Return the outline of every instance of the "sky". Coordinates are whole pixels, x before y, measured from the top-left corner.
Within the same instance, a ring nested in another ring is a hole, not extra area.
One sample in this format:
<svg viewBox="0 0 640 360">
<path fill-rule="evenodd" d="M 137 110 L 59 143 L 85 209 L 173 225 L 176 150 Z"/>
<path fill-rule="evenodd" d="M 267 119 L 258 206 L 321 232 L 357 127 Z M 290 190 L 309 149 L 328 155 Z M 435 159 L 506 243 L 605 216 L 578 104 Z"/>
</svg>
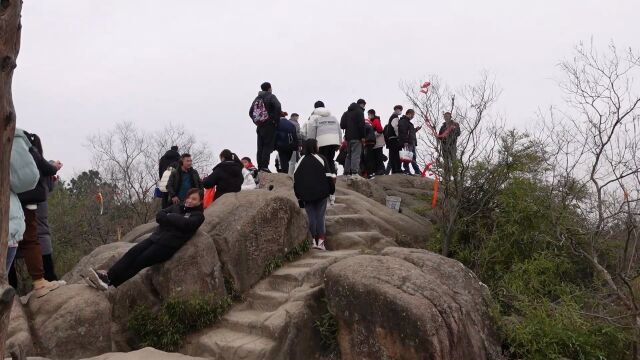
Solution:
<svg viewBox="0 0 640 360">
<path fill-rule="evenodd" d="M 631 47 L 640 51 L 640 0 L 540 0 L 536 1 L 492 0 L 480 1 L 382 0 L 266 1 L 156 0 L 114 1 L 90 0 L 24 1 L 22 16 L 22 45 L 12 86 L 18 126 L 41 135 L 46 157 L 66 163 L 61 176 L 68 178 L 91 167 L 91 157 L 86 147 L 88 135 L 111 129 L 119 121 L 133 121 L 140 129 L 158 130 L 168 123 L 183 124 L 217 154 L 226 147 L 242 156 L 255 157 L 255 130 L 247 112 L 263 81 L 270 81 L 286 112 L 297 112 L 306 120 L 316 100 L 322 100 L 338 118 L 355 99 L 362 98 L 384 118 L 389 118 L 393 105 L 406 103 L 399 86 L 401 82 L 426 80 L 433 73 L 453 87 L 476 81 L 483 70 L 493 75 L 502 92 L 496 108 L 508 125 L 524 129 L 534 123 L 536 110 L 563 101 L 557 85 L 559 62 L 570 57 L 577 42 L 593 40 L 603 48 L 612 40 L 620 48 Z"/>
</svg>

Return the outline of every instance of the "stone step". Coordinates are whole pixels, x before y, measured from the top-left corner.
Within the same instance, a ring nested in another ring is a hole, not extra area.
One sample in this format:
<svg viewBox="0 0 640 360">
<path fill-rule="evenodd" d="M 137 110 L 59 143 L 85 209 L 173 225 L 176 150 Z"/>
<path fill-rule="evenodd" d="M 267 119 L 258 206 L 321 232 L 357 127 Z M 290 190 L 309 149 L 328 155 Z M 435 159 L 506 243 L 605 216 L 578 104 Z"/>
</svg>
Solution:
<svg viewBox="0 0 640 360">
<path fill-rule="evenodd" d="M 342 215 L 355 214 L 356 212 L 349 207 L 348 204 L 344 203 L 335 203 L 337 204 L 327 206 L 326 215 L 331 216 L 338 215 Z"/>
<path fill-rule="evenodd" d="M 355 231 L 353 232 L 343 232 L 333 235 L 327 237 L 326 244 L 327 248 L 331 250 L 338 249 L 351 249 L 374 248 L 382 248 L 390 246 L 397 246 L 394 240 L 376 231 Z"/>
<path fill-rule="evenodd" d="M 333 235 L 345 232 L 366 232 L 379 230 L 377 221 L 372 215 L 352 214 L 350 215 L 343 215 L 325 216 L 327 235 Z"/>
<path fill-rule="evenodd" d="M 224 316 L 221 323 L 225 328 L 240 332 L 248 333 L 253 335 L 257 335 L 274 339 L 278 338 L 281 333 L 285 329 L 287 313 L 283 310 L 279 311 L 267 312 L 252 310 L 247 310 L 243 311 L 233 311 Z"/>
<path fill-rule="evenodd" d="M 271 352 L 274 348 L 276 344 L 272 339 L 244 332 L 240 332 L 225 328 L 216 328 L 204 333 L 198 338 L 196 343 L 188 345 L 187 350 L 189 354 L 208 358 L 226 360 L 257 360 L 268 359 Z"/>
<path fill-rule="evenodd" d="M 268 312 L 270 311 L 274 311 L 286 302 L 289 298 L 289 294 L 284 292 L 267 289 L 259 290 L 261 289 L 255 289 L 246 296 L 247 308 L 255 310 Z"/>
</svg>

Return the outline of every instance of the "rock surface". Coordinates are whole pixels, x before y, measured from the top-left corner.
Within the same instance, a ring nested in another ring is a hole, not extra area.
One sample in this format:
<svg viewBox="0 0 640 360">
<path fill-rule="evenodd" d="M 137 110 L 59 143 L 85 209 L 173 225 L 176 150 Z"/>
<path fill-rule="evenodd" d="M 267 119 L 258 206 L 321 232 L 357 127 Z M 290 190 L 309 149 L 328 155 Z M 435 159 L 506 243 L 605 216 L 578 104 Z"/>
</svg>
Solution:
<svg viewBox="0 0 640 360">
<path fill-rule="evenodd" d="M 33 354 L 35 349 L 33 340 L 29 326 L 29 320 L 22 306 L 18 297 L 15 297 L 10 317 L 10 322 L 7 335 L 6 348 L 9 351 L 14 351 L 18 354 L 21 350 L 25 354 Z"/>
<path fill-rule="evenodd" d="M 111 353 L 105 354 L 95 357 L 84 359 L 85 360 L 204 360 L 204 358 L 197 358 L 176 353 L 167 353 L 151 348 L 145 348 L 140 350 L 126 353 Z"/>
<path fill-rule="evenodd" d="M 471 271 L 458 262 L 423 250 L 396 248 L 388 248 L 379 256 L 361 255 L 341 261 L 331 266 L 327 271 L 325 279 L 326 294 L 339 325 L 339 342 L 342 359 L 440 359 L 457 360 L 500 359 L 500 344 L 493 333 L 489 311 L 491 300 L 488 290 Z"/>
<path fill-rule="evenodd" d="M 111 266 L 135 244 L 123 242 L 115 242 L 98 247 L 89 254 L 82 258 L 72 270 L 63 276 L 63 279 L 69 284 L 85 282 L 81 277 L 88 268 L 92 267 L 99 270 L 106 270 Z"/>
</svg>

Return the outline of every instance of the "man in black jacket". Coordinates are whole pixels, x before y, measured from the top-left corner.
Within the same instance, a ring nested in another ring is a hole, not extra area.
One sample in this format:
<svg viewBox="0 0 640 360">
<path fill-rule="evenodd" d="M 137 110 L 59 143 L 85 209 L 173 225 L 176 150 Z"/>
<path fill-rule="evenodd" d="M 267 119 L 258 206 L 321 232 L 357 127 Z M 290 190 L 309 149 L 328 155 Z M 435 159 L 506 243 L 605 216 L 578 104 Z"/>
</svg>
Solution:
<svg viewBox="0 0 640 360">
<path fill-rule="evenodd" d="M 340 125 L 341 129 L 345 130 L 345 139 L 347 142 L 347 154 L 345 162 L 345 174 L 347 175 L 358 176 L 360 172 L 360 164 L 363 146 L 365 139 L 365 129 L 364 110 L 366 103 L 364 99 L 359 99 L 356 103 L 352 103 L 342 117 Z"/>
<path fill-rule="evenodd" d="M 173 170 L 167 184 L 167 192 L 172 204 L 177 204 L 185 200 L 188 191 L 192 188 L 197 188 L 202 189 L 201 181 L 198 173 L 192 166 L 192 159 L 190 154 L 185 153 L 181 157 L 178 169 Z"/>
<path fill-rule="evenodd" d="M 280 103 L 276 96 L 272 93 L 272 85 L 268 82 L 261 84 L 261 90 L 258 95 L 254 100 L 249 111 L 249 115 L 254 121 L 255 109 L 258 103 L 263 103 L 268 113 L 268 118 L 265 122 L 256 124 L 257 142 L 257 159 L 259 171 L 269 172 L 269 166 L 271 153 L 275 150 L 275 145 L 276 131 L 282 112 Z"/>
<path fill-rule="evenodd" d="M 408 109 L 403 117 L 401 117 L 398 124 L 398 136 L 400 145 L 409 151 L 413 152 L 413 158 L 410 165 L 413 167 L 415 174 L 420 174 L 421 172 L 416 160 L 417 132 L 422 128 L 420 126 L 416 128 L 412 122 L 416 112 L 412 109 Z M 405 174 L 411 174 L 408 161 L 403 164 Z"/>
<path fill-rule="evenodd" d="M 100 290 L 106 291 L 110 285 L 117 287 L 131 278 L 145 268 L 168 260 L 193 236 L 204 221 L 204 217 L 202 205 L 202 193 L 200 189 L 195 188 L 189 190 L 184 205 L 175 205 L 159 211 L 156 216 L 156 222 L 160 225 L 149 237 L 133 247 L 107 271 L 97 271 L 90 268 L 85 277 L 85 283 Z"/>
<path fill-rule="evenodd" d="M 236 155 L 226 148 L 220 155 L 220 163 L 215 166 L 210 175 L 205 178 L 203 185 L 205 189 L 209 189 L 216 187 L 214 199 L 215 200 L 227 193 L 236 192 L 240 192 L 244 181 L 244 177 L 242 173 L 243 165 Z"/>
<path fill-rule="evenodd" d="M 178 151 L 178 146 L 173 145 L 160 159 L 159 162 L 159 179 L 161 179 L 164 173 L 168 167 L 174 164 L 179 162 L 180 158 L 180 155 Z"/>
</svg>

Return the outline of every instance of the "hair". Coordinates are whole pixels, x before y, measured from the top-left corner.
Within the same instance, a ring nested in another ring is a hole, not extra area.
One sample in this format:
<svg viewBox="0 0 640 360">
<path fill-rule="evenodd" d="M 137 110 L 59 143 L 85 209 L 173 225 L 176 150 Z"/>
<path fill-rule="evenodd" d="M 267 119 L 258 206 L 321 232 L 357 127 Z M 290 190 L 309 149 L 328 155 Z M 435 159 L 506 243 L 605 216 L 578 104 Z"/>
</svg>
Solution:
<svg viewBox="0 0 640 360">
<path fill-rule="evenodd" d="M 409 109 L 406 111 L 406 115 L 413 114 L 415 114 L 415 111 L 413 109 Z"/>
<path fill-rule="evenodd" d="M 29 133 L 28 139 L 31 144 L 38 152 L 42 157 L 43 155 L 43 150 L 41 140 L 39 136 L 37 134 Z"/>
<path fill-rule="evenodd" d="M 451 116 L 452 114 L 452 113 L 448 111 L 446 112 L 442 115 L 447 115 Z"/>
<path fill-rule="evenodd" d="M 226 161 L 230 161 L 234 159 L 234 154 L 230 150 L 226 149 L 225 149 L 220 153 L 220 157 Z"/>
<path fill-rule="evenodd" d="M 303 153 L 306 155 L 310 155 L 315 154 L 318 152 L 318 143 L 316 139 L 307 139 L 304 143 Z"/>
<path fill-rule="evenodd" d="M 366 101 L 363 99 L 358 99 L 356 103 L 359 105 L 366 105 Z"/>
<path fill-rule="evenodd" d="M 188 190 L 186 196 L 187 197 L 191 196 L 193 194 L 198 194 L 199 196 L 200 201 L 204 200 L 203 199 L 203 193 L 200 189 L 196 188 L 192 188 Z"/>
<path fill-rule="evenodd" d="M 174 151 L 178 151 L 179 148 L 177 147 L 179 146 L 173 145 L 170 149 Z"/>
<path fill-rule="evenodd" d="M 376 111 L 374 109 L 370 109 L 369 111 L 368 109 L 368 114 L 373 114 L 374 116 L 376 115 Z"/>
<path fill-rule="evenodd" d="M 401 105 L 395 105 L 393 109 L 396 110 L 403 110 L 403 106 Z"/>
<path fill-rule="evenodd" d="M 324 105 L 323 101 L 316 101 L 314 104 L 314 108 L 316 108 L 325 107 L 325 103 Z"/>
<path fill-rule="evenodd" d="M 183 153 L 181 156 L 181 160 L 189 157 L 192 157 L 191 154 L 187 153 Z"/>
<path fill-rule="evenodd" d="M 252 162 L 251 158 L 248 157 L 244 157 L 240 160 L 248 161 L 249 163 L 253 163 Z"/>
<path fill-rule="evenodd" d="M 265 82 L 261 84 L 261 87 L 260 85 L 262 91 L 269 91 L 271 88 L 272 87 L 270 83 L 269 82 Z"/>
<path fill-rule="evenodd" d="M 291 117 L 299 117 L 299 114 L 295 113 L 293 113 L 292 112 Z"/>
</svg>

